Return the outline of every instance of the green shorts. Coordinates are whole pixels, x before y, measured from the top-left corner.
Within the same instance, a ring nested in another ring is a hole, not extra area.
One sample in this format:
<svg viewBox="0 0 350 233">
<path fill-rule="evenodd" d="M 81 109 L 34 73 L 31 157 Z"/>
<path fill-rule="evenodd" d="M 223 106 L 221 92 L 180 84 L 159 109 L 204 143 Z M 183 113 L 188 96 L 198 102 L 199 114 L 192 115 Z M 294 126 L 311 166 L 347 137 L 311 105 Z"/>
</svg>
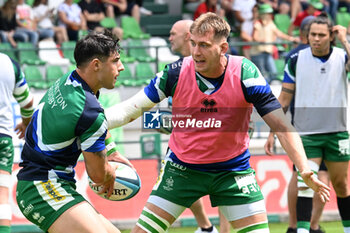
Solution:
<svg viewBox="0 0 350 233">
<path fill-rule="evenodd" d="M 68 209 L 77 204 L 86 200 L 76 190 L 75 183 L 60 179 L 53 179 L 46 181 L 27 181 L 19 180 L 17 186 L 16 198 L 20 210 L 27 219 L 38 226 L 44 231 L 46 232 L 59 216 Z"/>
<path fill-rule="evenodd" d="M 337 133 L 322 134 L 310 135 L 301 136 L 301 137 L 306 154 L 308 158 L 322 158 L 327 161 L 338 162 L 349 161 L 350 159 L 349 136 L 348 132 L 341 132 Z"/>
<path fill-rule="evenodd" d="M 14 157 L 14 149 L 11 137 L 0 137 L 0 170 L 2 170 L 6 171 L 10 173 L 12 172 L 13 161 Z"/>
<path fill-rule="evenodd" d="M 170 161 L 166 161 L 161 170 L 159 176 L 151 194 L 165 199 L 169 201 L 182 206 L 189 207 L 202 196 L 209 195 L 212 207 L 219 206 L 227 206 L 253 203 L 264 199 L 259 186 L 258 185 L 255 178 L 255 171 L 250 168 L 244 171 L 230 171 L 208 172 L 201 171 L 190 169 L 182 165 Z"/>
</svg>

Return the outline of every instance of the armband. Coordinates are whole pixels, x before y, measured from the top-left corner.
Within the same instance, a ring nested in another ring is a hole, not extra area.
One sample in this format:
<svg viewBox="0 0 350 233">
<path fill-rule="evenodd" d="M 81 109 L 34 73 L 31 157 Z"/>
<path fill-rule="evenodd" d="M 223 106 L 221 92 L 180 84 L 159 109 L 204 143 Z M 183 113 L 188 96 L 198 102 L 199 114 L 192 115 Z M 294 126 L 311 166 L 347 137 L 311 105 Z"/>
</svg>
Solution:
<svg viewBox="0 0 350 233">
<path fill-rule="evenodd" d="M 32 106 L 28 108 L 20 108 L 20 113 L 23 118 L 28 118 L 32 117 L 34 111 L 34 107 Z"/>
<path fill-rule="evenodd" d="M 115 152 L 116 151 L 117 151 L 116 145 L 115 142 L 114 142 L 112 137 L 109 137 L 109 138 L 105 140 L 105 143 L 107 151 L 107 156 L 108 156 Z"/>
</svg>

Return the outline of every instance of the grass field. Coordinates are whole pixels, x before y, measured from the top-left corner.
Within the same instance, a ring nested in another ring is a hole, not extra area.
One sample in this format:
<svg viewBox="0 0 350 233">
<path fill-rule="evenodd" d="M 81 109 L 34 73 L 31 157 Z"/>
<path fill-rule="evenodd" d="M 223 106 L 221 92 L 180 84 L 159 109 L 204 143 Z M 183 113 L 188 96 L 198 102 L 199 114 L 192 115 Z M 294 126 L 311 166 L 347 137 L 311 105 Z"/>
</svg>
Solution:
<svg viewBox="0 0 350 233">
<path fill-rule="evenodd" d="M 342 223 L 338 221 L 336 222 L 322 222 L 321 224 L 322 228 L 327 232 L 325 233 L 341 233 L 343 232 L 343 228 L 341 224 Z M 285 233 L 287 228 L 287 223 L 271 223 L 269 224 L 270 228 L 270 233 Z M 182 228 L 170 228 L 168 232 L 169 233 L 193 233 L 197 229 L 194 227 L 184 227 Z M 122 231 L 122 233 L 128 233 L 131 231 L 129 230 L 124 230 L 126 231 Z M 236 232 L 237 231 L 231 230 L 232 233 Z"/>
</svg>

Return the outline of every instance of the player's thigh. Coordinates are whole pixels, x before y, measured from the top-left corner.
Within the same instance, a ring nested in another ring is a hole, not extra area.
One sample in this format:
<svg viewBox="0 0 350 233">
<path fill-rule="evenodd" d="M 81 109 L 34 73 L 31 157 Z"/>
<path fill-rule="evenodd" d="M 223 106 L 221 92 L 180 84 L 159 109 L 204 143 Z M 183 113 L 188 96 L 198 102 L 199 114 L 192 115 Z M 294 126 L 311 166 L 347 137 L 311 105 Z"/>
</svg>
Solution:
<svg viewBox="0 0 350 233">
<path fill-rule="evenodd" d="M 65 211 L 78 204 L 86 200 L 74 189 L 76 188 L 74 183 L 63 180 L 52 179 L 47 181 L 27 181 L 19 180 L 17 184 L 16 197 L 19 208 L 25 217 L 44 231 L 47 231 L 50 227 Z"/>
<path fill-rule="evenodd" d="M 349 161 L 350 159 L 349 135 L 348 132 L 341 132 L 337 133 L 327 134 L 327 140 L 325 146 L 325 151 L 324 160 L 334 162 L 342 162 Z M 328 164 L 327 167 L 328 169 Z"/>
<path fill-rule="evenodd" d="M 341 162 L 339 162 L 325 161 L 326 165 L 328 169 L 328 173 L 333 186 L 336 192 L 337 196 L 341 197 L 345 197 L 349 195 L 350 193 L 348 185 L 348 173 L 349 161 Z"/>
<path fill-rule="evenodd" d="M 322 158 L 323 154 L 323 149 L 322 147 L 324 138 L 322 136 L 316 135 L 304 135 L 302 136 L 301 137 L 302 141 L 305 152 L 308 159 L 317 158 Z"/>
<path fill-rule="evenodd" d="M 105 217 L 101 214 L 98 214 L 104 226 L 108 233 L 120 233 L 119 229 L 118 229 Z"/>
<path fill-rule="evenodd" d="M 0 170 L 6 171 L 10 173 L 12 172 L 12 168 L 14 155 L 14 149 L 11 137 L 1 136 L 0 134 Z"/>
<path fill-rule="evenodd" d="M 210 185 L 215 177 L 215 174 L 201 171 L 194 170 L 187 167 L 171 161 L 165 160 L 163 163 L 159 176 L 156 183 L 153 188 L 151 196 L 157 196 L 164 199 L 168 201 L 188 208 L 196 201 L 201 197 L 209 194 L 209 189 Z"/>
<path fill-rule="evenodd" d="M 82 233 L 80 232 L 89 233 L 93 233 L 97 232 L 102 233 L 121 233 L 115 227 L 109 226 L 107 231 L 106 223 L 89 203 L 85 202 L 82 202 L 74 206 L 73 206 L 60 215 L 58 219 L 54 222 L 48 230 L 48 232 L 53 233 L 68 233 L 66 232 L 75 233 Z"/>
<path fill-rule="evenodd" d="M 256 202 L 264 199 L 264 198 L 255 178 L 255 170 L 250 168 L 243 171 L 228 171 L 220 172 L 216 173 L 215 182 L 211 185 L 209 194 L 212 206 L 229 206 L 247 204 Z"/>
</svg>

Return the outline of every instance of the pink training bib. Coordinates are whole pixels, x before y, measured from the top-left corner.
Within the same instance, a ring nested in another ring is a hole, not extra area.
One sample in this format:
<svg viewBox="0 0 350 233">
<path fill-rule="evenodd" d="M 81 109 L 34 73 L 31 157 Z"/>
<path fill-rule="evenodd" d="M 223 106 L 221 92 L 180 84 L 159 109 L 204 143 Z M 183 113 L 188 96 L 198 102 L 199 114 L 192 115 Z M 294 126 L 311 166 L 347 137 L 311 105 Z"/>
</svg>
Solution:
<svg viewBox="0 0 350 233">
<path fill-rule="evenodd" d="M 188 57 L 184 58 L 177 86 L 173 97 L 172 114 L 173 131 L 170 138 L 169 147 L 181 161 L 194 164 L 201 164 L 221 162 L 231 159 L 243 153 L 248 147 L 249 141 L 248 128 L 250 117 L 252 110 L 252 105 L 245 100 L 241 84 L 241 66 L 243 57 L 235 56 L 229 56 L 228 63 L 222 85 L 215 93 L 208 95 L 202 92 L 197 85 L 193 57 Z"/>
</svg>

